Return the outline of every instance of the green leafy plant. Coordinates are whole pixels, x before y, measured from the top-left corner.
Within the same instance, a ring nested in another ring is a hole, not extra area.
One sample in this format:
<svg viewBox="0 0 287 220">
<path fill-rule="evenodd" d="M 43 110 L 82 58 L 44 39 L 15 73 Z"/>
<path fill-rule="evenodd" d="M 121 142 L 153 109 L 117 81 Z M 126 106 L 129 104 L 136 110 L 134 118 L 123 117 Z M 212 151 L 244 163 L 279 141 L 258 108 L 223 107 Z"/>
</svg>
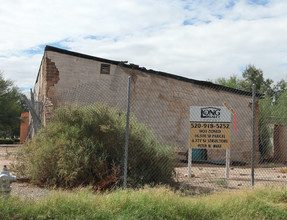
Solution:
<svg viewBox="0 0 287 220">
<path fill-rule="evenodd" d="M 36 136 L 24 147 L 24 151 L 18 165 L 35 184 L 52 186 L 73 187 L 92 184 L 98 189 L 103 189 L 110 188 L 121 183 L 122 179 L 122 171 L 124 154 L 125 134 L 126 118 L 125 114 L 121 114 L 115 109 L 100 104 L 86 107 L 68 106 L 55 110 L 50 123 L 46 127 L 42 128 Z M 130 124 L 128 171 L 128 185 L 133 186 L 148 184 L 170 183 L 173 182 L 173 176 L 175 161 L 175 148 L 168 146 L 157 141 L 152 131 L 145 125 L 138 122 L 135 117 L 131 117 Z"/>
<path fill-rule="evenodd" d="M 275 166 L 275 164 L 273 163 L 271 163 L 269 164 L 268 165 L 269 168 L 274 168 Z"/>
<path fill-rule="evenodd" d="M 222 178 L 219 178 L 221 179 L 217 179 L 215 182 L 215 185 L 226 187 L 228 186 L 228 181 L 226 179 Z"/>
<path fill-rule="evenodd" d="M 0 144 L 14 144 L 14 140 L 12 139 L 0 139 Z"/>
</svg>

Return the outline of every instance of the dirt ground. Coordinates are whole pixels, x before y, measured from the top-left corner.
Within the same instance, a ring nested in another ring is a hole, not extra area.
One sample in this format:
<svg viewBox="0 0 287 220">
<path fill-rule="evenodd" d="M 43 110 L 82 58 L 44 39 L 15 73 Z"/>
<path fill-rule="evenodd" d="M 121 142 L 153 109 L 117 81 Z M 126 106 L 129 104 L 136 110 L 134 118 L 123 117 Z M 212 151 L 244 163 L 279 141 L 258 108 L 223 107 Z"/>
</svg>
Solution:
<svg viewBox="0 0 287 220">
<path fill-rule="evenodd" d="M 193 188 L 202 193 L 218 192 L 228 190 L 233 190 L 247 188 L 251 188 L 251 168 L 249 167 L 232 166 L 229 171 L 229 178 L 226 178 L 226 170 L 225 166 L 219 166 L 207 164 L 193 164 L 191 171 L 191 178 L 188 178 L 188 167 L 182 167 L 176 168 L 176 177 L 178 182 L 182 185 L 188 188 Z M 261 165 L 261 167 L 256 167 L 255 169 L 254 186 L 263 185 L 286 185 L 287 181 L 287 166 L 280 164 L 277 165 L 271 164 L 267 165 Z"/>
<path fill-rule="evenodd" d="M 9 165 L 12 161 L 12 157 L 11 157 L 13 153 L 17 152 L 17 151 L 19 147 L 19 145 L 13 145 L 9 146 L 5 145 L 0 145 L 0 167 L 1 171 L 4 165 L 10 166 Z"/>
<path fill-rule="evenodd" d="M 178 183 L 179 188 L 184 191 L 187 191 L 192 194 L 196 194 L 218 192 L 228 190 L 234 190 L 244 188 L 251 188 L 251 171 L 250 167 L 235 166 L 231 166 L 229 172 L 229 177 L 227 180 L 225 177 L 226 170 L 225 166 L 221 166 L 209 164 L 193 164 L 191 171 L 191 178 L 188 177 L 188 172 L 187 163 L 182 163 L 174 170 L 176 171 L 175 178 Z M 256 167 L 255 172 L 255 186 L 261 184 L 286 185 L 287 181 L 287 165 L 270 163 L 262 165 Z M 11 194 L 19 196 L 21 198 L 29 198 L 40 199 L 51 193 L 51 190 L 34 186 L 20 180 L 16 182 L 12 183 L 12 190 Z M 19 148 L 19 146 L 11 146 L 7 147 L 0 144 L 0 171 L 6 164 L 9 170 L 13 161 L 13 154 L 15 154 Z"/>
<path fill-rule="evenodd" d="M 11 195 L 17 196 L 22 199 L 29 199 L 29 198 L 37 200 L 44 198 L 48 194 L 52 193 L 52 190 L 47 189 L 34 186 L 24 181 L 18 179 L 17 181 L 11 184 L 12 188 Z M 6 165 L 8 169 L 8 171 L 11 166 L 11 163 L 13 163 L 13 156 L 18 150 L 21 145 L 11 145 L 7 146 L 3 145 L 0 145 L 0 171 L 2 171 L 4 165 Z M 11 176 L 14 173 L 10 173 Z"/>
</svg>

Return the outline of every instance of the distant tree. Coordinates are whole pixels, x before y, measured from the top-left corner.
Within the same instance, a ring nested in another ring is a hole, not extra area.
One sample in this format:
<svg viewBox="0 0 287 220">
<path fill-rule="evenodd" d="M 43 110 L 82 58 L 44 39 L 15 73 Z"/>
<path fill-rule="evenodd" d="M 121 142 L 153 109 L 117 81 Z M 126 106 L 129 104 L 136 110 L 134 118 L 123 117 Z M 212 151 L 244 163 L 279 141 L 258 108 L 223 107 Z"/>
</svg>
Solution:
<svg viewBox="0 0 287 220">
<path fill-rule="evenodd" d="M 255 84 L 256 86 L 256 90 L 260 93 L 270 95 L 274 94 L 273 93 L 273 91 L 271 87 L 273 80 L 269 79 L 264 79 L 263 72 L 262 70 L 257 68 L 253 65 L 248 65 L 242 74 L 243 79 L 242 84 L 244 90 L 248 91 L 252 91 L 252 85 Z"/>
<path fill-rule="evenodd" d="M 256 91 L 264 95 L 264 99 L 259 99 L 259 150 L 263 159 L 269 158 L 271 154 L 273 146 L 270 140 L 272 136 L 272 131 L 270 125 L 275 124 L 287 124 L 287 82 L 282 79 L 277 84 L 273 85 L 273 80 L 268 78 L 264 80 L 264 75 L 261 69 L 257 68 L 253 65 L 248 65 L 242 73 L 242 78 L 238 78 L 235 74 L 228 79 L 220 78 L 214 81 L 215 83 L 226 86 L 247 91 L 252 92 L 252 85 L 255 84 L 256 86 Z"/>
<path fill-rule="evenodd" d="M 287 90 L 285 89 L 280 91 L 280 94 L 276 100 L 274 105 L 272 115 L 276 120 L 276 124 L 287 125 L 287 101 L 286 103 L 287 97 Z"/>
<path fill-rule="evenodd" d="M 275 85 L 274 85 L 273 89 L 273 93 L 272 97 L 274 98 L 275 103 L 277 103 L 279 99 L 280 96 L 287 91 L 287 83 L 286 81 L 282 79 L 283 80 L 281 80 Z"/>
<path fill-rule="evenodd" d="M 239 89 L 243 89 L 243 80 L 239 78 L 235 75 L 232 76 L 228 79 L 224 78 L 220 78 L 215 80 L 215 83 L 218 84 L 233 88 Z"/>
<path fill-rule="evenodd" d="M 223 78 L 219 78 L 214 81 L 214 83 L 242 90 L 251 92 L 252 90 L 252 85 L 255 84 L 256 86 L 256 91 L 262 94 L 273 96 L 275 93 L 274 88 L 271 87 L 273 80 L 269 79 L 264 79 L 263 72 L 262 70 L 257 68 L 253 65 L 248 65 L 242 73 L 242 78 L 241 78 L 236 75 L 232 75 L 229 79 Z M 287 88 L 287 83 L 284 81 L 286 84 L 282 83 L 277 85 L 278 89 L 283 88 L 281 87 Z"/>
<path fill-rule="evenodd" d="M 23 110 L 22 106 L 20 105 L 21 95 L 20 90 L 15 86 L 11 80 L 5 80 L 3 76 L 3 72 L 1 70 L 0 72 L 0 136 L 6 137 L 9 136 L 19 135 L 20 117 L 20 115 Z"/>
</svg>

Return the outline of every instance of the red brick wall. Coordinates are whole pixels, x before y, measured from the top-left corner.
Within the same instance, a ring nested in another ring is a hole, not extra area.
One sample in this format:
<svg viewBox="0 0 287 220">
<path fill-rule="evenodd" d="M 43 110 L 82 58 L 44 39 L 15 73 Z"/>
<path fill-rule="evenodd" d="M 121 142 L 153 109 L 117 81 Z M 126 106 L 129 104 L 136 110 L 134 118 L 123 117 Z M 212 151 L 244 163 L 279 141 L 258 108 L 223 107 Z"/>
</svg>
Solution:
<svg viewBox="0 0 287 220">
<path fill-rule="evenodd" d="M 29 112 L 24 112 L 22 113 L 21 114 L 21 118 L 20 133 L 20 143 L 22 144 L 24 143 L 26 139 L 28 134 L 29 120 Z"/>
</svg>

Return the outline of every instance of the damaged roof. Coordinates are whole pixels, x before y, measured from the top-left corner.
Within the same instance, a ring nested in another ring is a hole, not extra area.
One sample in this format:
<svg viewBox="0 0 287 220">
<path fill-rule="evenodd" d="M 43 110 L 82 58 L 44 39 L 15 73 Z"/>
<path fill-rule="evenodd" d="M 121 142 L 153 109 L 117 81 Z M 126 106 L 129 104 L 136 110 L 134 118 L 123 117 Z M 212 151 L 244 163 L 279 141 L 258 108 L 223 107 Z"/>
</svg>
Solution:
<svg viewBox="0 0 287 220">
<path fill-rule="evenodd" d="M 134 64 L 129 64 L 128 65 L 126 61 L 116 61 L 97 57 L 84 54 L 67 50 L 62 49 L 55 47 L 46 45 L 48 46 L 45 47 L 45 51 L 51 51 L 82 58 L 87 59 L 103 62 L 115 65 L 119 65 L 128 68 L 139 70 L 146 73 L 151 74 L 157 75 L 182 81 L 202 86 L 214 89 L 219 90 L 225 91 L 237 94 L 249 96 L 252 96 L 252 92 L 249 92 L 229 87 L 212 83 L 212 82 L 196 80 L 176 75 L 168 73 L 144 68 Z M 260 94 L 256 94 L 257 97 L 262 97 L 262 95 Z"/>
</svg>

